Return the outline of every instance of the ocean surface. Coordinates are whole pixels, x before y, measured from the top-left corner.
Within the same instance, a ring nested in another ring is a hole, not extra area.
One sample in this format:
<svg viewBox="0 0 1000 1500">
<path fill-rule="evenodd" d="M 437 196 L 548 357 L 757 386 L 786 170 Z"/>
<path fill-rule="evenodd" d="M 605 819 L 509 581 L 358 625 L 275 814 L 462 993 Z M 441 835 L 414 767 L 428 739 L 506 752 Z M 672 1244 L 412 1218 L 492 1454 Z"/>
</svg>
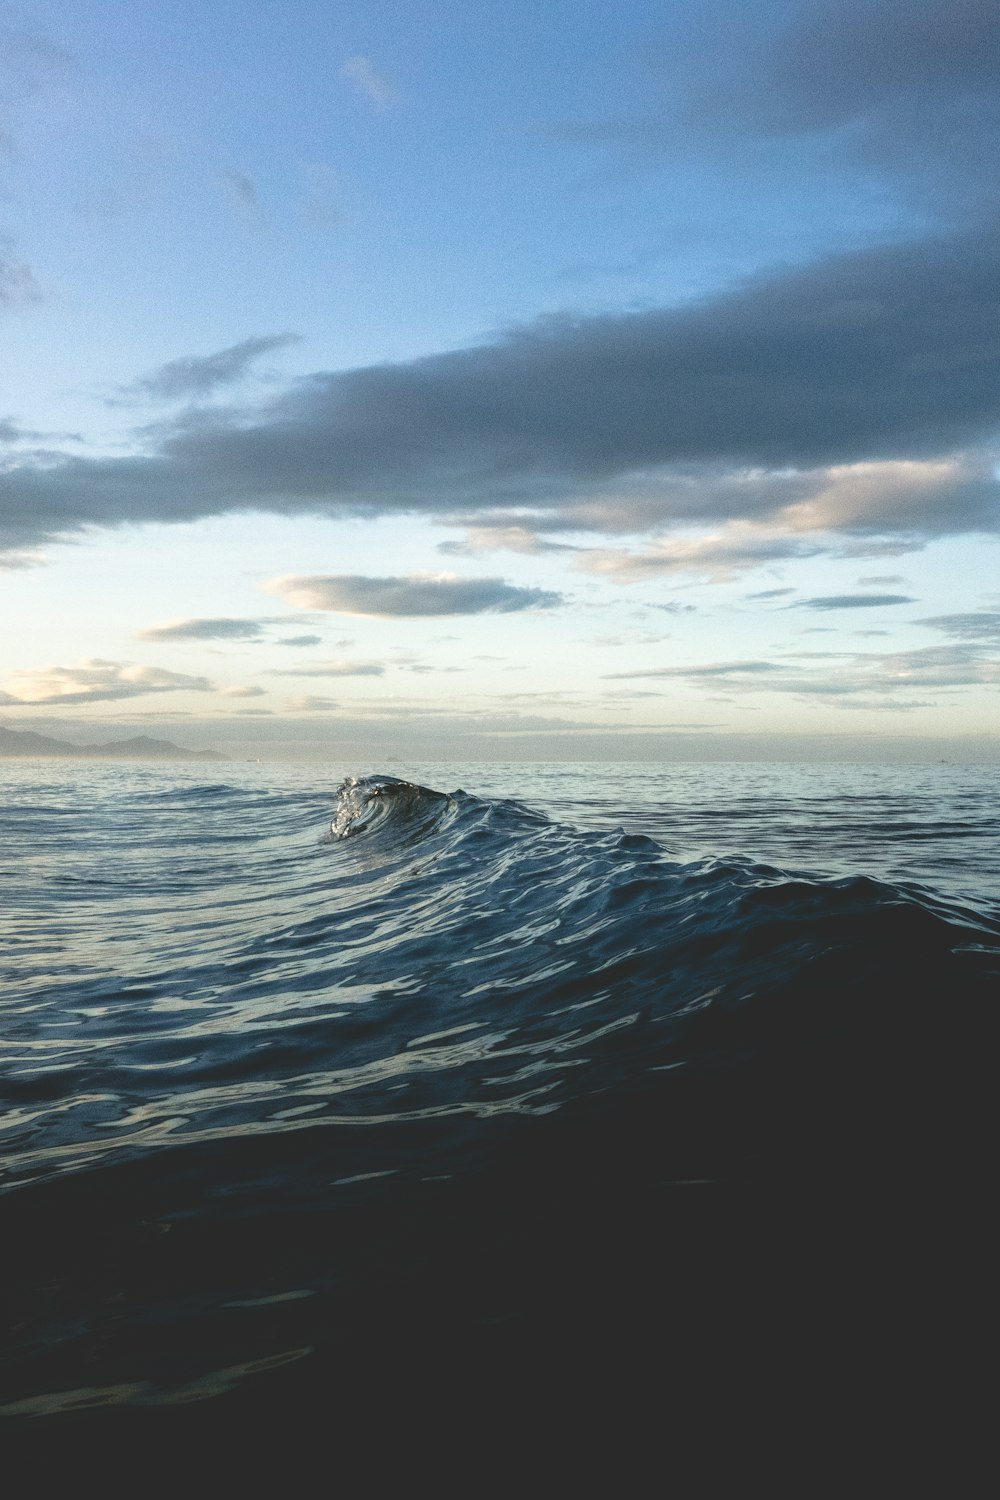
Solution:
<svg viewBox="0 0 1000 1500">
<path fill-rule="evenodd" d="M 974 1360 L 993 1276 L 1000 925 L 1000 814 L 997 767 L 954 765 L 645 765 L 137 766 L 41 762 L 0 768 L 0 1208 L 6 1313 L 0 1373 L 0 1431 L 79 1435 L 321 1427 L 333 1450 L 377 1452 L 389 1430 L 436 1440 L 474 1416 L 493 1439 L 519 1416 L 585 1425 L 624 1393 L 668 1444 L 682 1412 L 731 1412 L 783 1372 L 800 1399 L 832 1367 L 852 1369 L 839 1400 L 926 1365 L 928 1348 L 955 1339 L 950 1379 Z"/>
</svg>

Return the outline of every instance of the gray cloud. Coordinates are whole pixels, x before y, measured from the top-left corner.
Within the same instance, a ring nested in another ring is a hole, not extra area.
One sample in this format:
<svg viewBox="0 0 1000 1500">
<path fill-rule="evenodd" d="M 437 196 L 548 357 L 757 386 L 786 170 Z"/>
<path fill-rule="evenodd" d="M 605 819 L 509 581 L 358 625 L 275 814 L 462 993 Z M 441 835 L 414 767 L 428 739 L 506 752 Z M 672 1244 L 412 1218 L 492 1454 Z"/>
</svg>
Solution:
<svg viewBox="0 0 1000 1500">
<path fill-rule="evenodd" d="M 1000 662 L 986 658 L 976 649 L 957 645 L 944 647 L 931 647 L 880 655 L 857 655 L 849 658 L 849 668 L 828 677 L 820 673 L 813 679 L 791 676 L 781 686 L 781 690 L 807 695 L 833 697 L 873 693 L 879 698 L 919 689 L 951 689 L 967 686 L 1000 685 Z"/>
<path fill-rule="evenodd" d="M 298 334 L 287 333 L 277 335 L 252 337 L 220 351 L 204 356 L 186 356 L 170 362 L 134 382 L 126 389 L 137 394 L 167 400 L 208 395 L 221 387 L 235 384 L 246 376 L 254 362 L 263 355 L 300 341 Z"/>
<path fill-rule="evenodd" d="M 701 665 L 675 666 L 602 674 L 606 680 L 625 680 L 641 678 L 675 678 L 696 680 L 718 678 L 753 679 L 761 675 L 780 672 L 784 669 L 776 663 L 762 660 L 745 660 Z"/>
<path fill-rule="evenodd" d="M 148 627 L 137 632 L 135 638 L 148 641 L 182 642 L 187 641 L 254 641 L 262 639 L 268 627 L 287 627 L 291 621 L 287 615 L 248 617 L 193 617 L 174 620 Z M 302 635 L 279 640 L 274 644 L 295 645 L 309 645 L 319 643 L 322 637 L 311 635 Z M 311 623 L 308 615 L 299 616 L 300 623 Z M 343 641 L 339 645 L 351 644 Z"/>
<path fill-rule="evenodd" d="M 980 641 L 1000 645 L 1000 611 L 981 611 L 975 612 L 949 614 L 921 619 L 917 623 L 937 629 L 954 638 L 971 642 Z"/>
<path fill-rule="evenodd" d="M 320 677 L 379 676 L 384 674 L 385 668 L 383 664 L 374 662 L 339 660 L 311 663 L 307 666 L 290 668 L 272 669 L 267 673 L 271 676 Z"/>
<path fill-rule="evenodd" d="M 760 557 L 803 555 L 823 531 L 883 540 L 998 528 L 1000 492 L 985 448 L 1000 426 L 1000 237 L 987 230 L 834 257 L 690 305 L 628 314 L 542 319 L 495 341 L 400 364 L 311 376 L 260 410 L 199 411 L 162 427 L 157 447 L 145 456 L 30 458 L 0 475 L 0 542 L 16 548 L 97 525 L 173 521 L 247 509 L 353 515 L 422 512 L 437 516 L 472 516 L 489 525 L 497 508 L 519 507 L 521 525 L 648 531 L 671 524 L 771 520 L 783 534 Z"/>
<path fill-rule="evenodd" d="M 902 697 L 915 691 L 949 691 L 971 686 L 1000 686 L 1000 662 L 989 657 L 975 644 L 956 644 L 889 653 L 827 652 L 803 653 L 788 662 L 740 661 L 665 667 L 604 675 L 610 679 L 681 679 L 737 694 L 777 692 L 841 706 L 879 709 L 889 706 L 902 710 L 925 706 L 931 700 Z"/>
<path fill-rule="evenodd" d="M 760 49 L 739 58 L 740 83 L 728 106 L 743 122 L 781 134 L 830 129 L 865 116 L 892 111 L 904 102 L 939 114 L 961 100 L 969 107 L 989 102 L 999 87 L 996 60 L 1000 52 L 1000 12 L 986 0 L 952 0 L 945 17 L 932 0 L 839 0 L 836 5 L 811 1 L 790 10 L 786 24 L 776 33 L 761 39 Z"/>
<path fill-rule="evenodd" d="M 390 617 L 421 617 L 519 611 L 530 608 L 551 607 L 561 603 L 561 595 L 546 590 L 514 587 L 497 578 L 461 579 L 448 576 L 373 577 L 358 575 L 314 575 L 274 579 L 265 587 L 296 606 L 351 614 Z"/>
<path fill-rule="evenodd" d="M 797 601 L 789 608 L 805 608 L 824 611 L 876 607 L 884 607 L 917 602 L 913 597 L 903 595 L 883 594 L 845 594 L 841 595 L 818 596 Z"/>
<path fill-rule="evenodd" d="M 263 624 L 260 620 L 225 617 L 212 618 L 190 618 L 150 627 L 137 632 L 137 639 L 152 641 L 255 640 L 261 637 Z"/>
<path fill-rule="evenodd" d="M 824 193 L 858 184 L 883 196 L 887 189 L 935 212 L 979 216 L 998 201 L 994 146 L 1000 126 L 1000 15 L 991 0 L 958 0 L 944 12 L 935 0 L 797 0 L 781 7 L 750 8 L 727 0 L 704 0 L 688 25 L 673 25 L 668 45 L 651 48 L 649 60 L 662 85 L 640 114 L 570 123 L 556 130 L 563 139 L 625 153 L 634 161 L 661 165 L 697 157 L 721 172 L 753 173 L 815 194 L 817 167 L 822 173 Z"/>
</svg>

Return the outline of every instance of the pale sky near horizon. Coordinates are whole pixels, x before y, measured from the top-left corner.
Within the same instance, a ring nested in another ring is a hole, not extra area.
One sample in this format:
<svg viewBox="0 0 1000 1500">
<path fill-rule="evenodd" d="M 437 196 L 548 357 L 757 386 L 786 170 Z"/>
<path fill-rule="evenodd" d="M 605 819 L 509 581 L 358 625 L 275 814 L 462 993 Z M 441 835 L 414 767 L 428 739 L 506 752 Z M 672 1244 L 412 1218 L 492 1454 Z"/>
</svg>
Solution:
<svg viewBox="0 0 1000 1500">
<path fill-rule="evenodd" d="M 382 3 L 0 0 L 0 725 L 92 740 L 142 732 L 239 754 L 497 757 L 791 753 L 1000 755 L 1000 451 L 1000 7 L 986 0 L 765 0 L 751 11 L 738 3 Z"/>
</svg>

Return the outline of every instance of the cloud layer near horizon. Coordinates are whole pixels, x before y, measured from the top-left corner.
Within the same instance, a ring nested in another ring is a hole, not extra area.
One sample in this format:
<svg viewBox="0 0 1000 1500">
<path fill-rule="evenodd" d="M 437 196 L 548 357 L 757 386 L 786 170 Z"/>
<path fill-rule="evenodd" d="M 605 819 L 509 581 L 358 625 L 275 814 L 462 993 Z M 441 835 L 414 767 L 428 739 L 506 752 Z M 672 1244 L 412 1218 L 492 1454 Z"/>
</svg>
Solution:
<svg viewBox="0 0 1000 1500">
<path fill-rule="evenodd" d="M 687 305 L 628 314 L 541 319 L 494 341 L 405 363 L 313 375 L 261 408 L 200 410 L 156 429 L 149 452 L 129 458 L 20 453 L 0 476 L 0 544 L 13 552 L 93 527 L 146 521 L 173 522 L 247 509 L 340 516 L 416 512 L 494 527 L 499 511 L 533 534 L 540 530 L 652 533 L 672 525 L 770 526 L 774 545 L 809 545 L 806 533 L 919 538 L 964 531 L 997 531 L 1000 518 L 992 449 L 1000 422 L 1000 238 L 989 228 L 835 256 Z M 173 367 L 197 376 L 198 361 L 179 361 Z"/>
<path fill-rule="evenodd" d="M 117 701 L 157 693 L 177 691 L 211 692 L 213 686 L 207 678 L 160 669 L 100 659 L 89 659 L 70 667 L 53 666 L 12 672 L 3 679 L 5 685 L 0 691 L 0 704 L 12 705 L 79 704 Z"/>
</svg>

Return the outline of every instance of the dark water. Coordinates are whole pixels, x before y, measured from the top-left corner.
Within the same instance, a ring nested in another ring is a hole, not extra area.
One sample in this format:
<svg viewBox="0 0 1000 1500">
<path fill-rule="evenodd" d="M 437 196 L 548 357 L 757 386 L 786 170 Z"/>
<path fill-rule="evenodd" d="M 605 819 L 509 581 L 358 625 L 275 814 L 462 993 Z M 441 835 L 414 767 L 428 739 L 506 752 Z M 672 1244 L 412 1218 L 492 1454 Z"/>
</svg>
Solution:
<svg viewBox="0 0 1000 1500">
<path fill-rule="evenodd" d="M 473 1419 L 490 1435 L 559 1412 L 576 1437 L 617 1402 L 633 1414 L 652 1408 L 663 1442 L 695 1410 L 732 1414 L 783 1372 L 799 1396 L 837 1361 L 853 1391 L 928 1365 L 927 1350 L 955 1338 L 965 1364 L 986 1332 L 996 1143 L 996 1012 L 1000 989 L 1000 832 L 995 769 L 980 767 L 601 766 L 417 767 L 361 779 L 311 768 L 134 769 L 35 765 L 4 772 L 0 1045 L 0 1210 L 8 1319 L 0 1375 L 4 1430 L 66 1436 L 321 1430 L 336 1450 L 378 1454 L 387 1432 L 448 1441 Z"/>
</svg>

